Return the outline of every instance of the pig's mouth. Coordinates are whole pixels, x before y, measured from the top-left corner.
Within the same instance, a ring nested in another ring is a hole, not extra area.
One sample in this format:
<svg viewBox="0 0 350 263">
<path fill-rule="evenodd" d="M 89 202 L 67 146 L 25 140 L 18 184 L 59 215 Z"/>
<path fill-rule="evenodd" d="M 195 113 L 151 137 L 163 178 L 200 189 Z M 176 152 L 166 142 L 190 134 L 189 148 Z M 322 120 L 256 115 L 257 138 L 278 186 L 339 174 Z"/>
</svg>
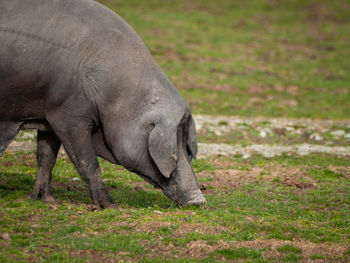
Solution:
<svg viewBox="0 0 350 263">
<path fill-rule="evenodd" d="M 185 200 L 185 205 L 203 205 L 207 202 L 204 196 L 200 190 L 199 189 L 192 193 L 192 194 L 191 198 L 186 201 Z"/>
<path fill-rule="evenodd" d="M 163 182 L 164 184 L 146 176 L 142 174 L 138 173 L 139 176 L 152 185 L 157 189 L 161 189 L 164 194 L 178 205 L 182 206 L 191 205 L 196 205 L 198 206 L 206 204 L 206 200 L 203 194 L 200 190 L 201 189 L 194 189 L 189 192 L 185 193 L 182 192 L 179 188 L 177 184 L 170 180 L 167 180 L 167 182 Z"/>
<path fill-rule="evenodd" d="M 194 205 L 198 206 L 206 204 L 206 200 L 200 189 L 198 189 L 194 190 L 189 193 L 181 193 L 178 188 L 177 185 L 173 185 L 172 189 L 166 188 L 162 188 L 163 193 L 170 199 L 174 201 L 176 204 L 181 206 Z"/>
</svg>

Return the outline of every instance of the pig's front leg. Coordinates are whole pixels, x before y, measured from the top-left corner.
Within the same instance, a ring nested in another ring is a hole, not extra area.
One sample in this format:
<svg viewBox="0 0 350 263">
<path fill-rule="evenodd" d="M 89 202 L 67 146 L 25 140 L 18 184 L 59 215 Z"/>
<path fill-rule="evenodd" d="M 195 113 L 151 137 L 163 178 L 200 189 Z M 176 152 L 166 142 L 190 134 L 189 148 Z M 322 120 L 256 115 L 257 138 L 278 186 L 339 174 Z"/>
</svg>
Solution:
<svg viewBox="0 0 350 263">
<path fill-rule="evenodd" d="M 101 172 L 96 155 L 92 139 L 92 131 L 89 125 L 84 126 L 84 124 L 81 120 L 69 121 L 55 118 L 50 120 L 50 123 L 56 133 L 64 146 L 67 153 L 77 169 L 81 177 L 87 184 L 91 198 L 96 206 L 103 208 L 116 207 L 116 206 L 112 198 L 109 194 L 101 178 Z"/>
</svg>

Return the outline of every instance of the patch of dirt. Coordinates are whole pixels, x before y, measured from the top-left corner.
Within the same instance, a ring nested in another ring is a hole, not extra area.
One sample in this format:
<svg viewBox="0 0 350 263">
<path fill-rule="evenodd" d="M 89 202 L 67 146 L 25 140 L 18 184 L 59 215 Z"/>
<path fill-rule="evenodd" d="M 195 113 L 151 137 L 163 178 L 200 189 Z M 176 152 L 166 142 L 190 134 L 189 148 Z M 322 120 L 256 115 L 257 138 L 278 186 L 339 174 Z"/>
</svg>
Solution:
<svg viewBox="0 0 350 263">
<path fill-rule="evenodd" d="M 214 251 L 220 249 L 228 248 L 229 246 L 228 244 L 222 241 L 219 241 L 218 244 L 212 245 L 208 245 L 207 242 L 202 240 L 192 241 L 188 243 L 184 247 L 180 246 L 176 246 L 172 243 L 165 245 L 163 243 L 160 239 L 157 243 L 151 244 L 147 250 L 149 251 L 148 256 L 153 257 L 164 257 L 171 256 L 177 258 L 194 258 L 198 259 L 207 257 Z"/>
<path fill-rule="evenodd" d="M 267 26 L 268 25 L 274 22 L 274 21 L 273 17 L 264 15 L 257 15 L 252 18 L 256 23 L 257 23 L 261 25 Z"/>
<path fill-rule="evenodd" d="M 37 228 L 41 225 L 39 225 L 40 221 L 40 217 L 37 215 L 32 215 L 28 217 L 27 216 L 27 221 L 28 221 L 32 229 L 33 228 Z"/>
<path fill-rule="evenodd" d="M 348 178 L 349 180 L 350 178 L 350 167 L 344 166 L 329 166 L 328 169 L 336 173 L 338 173 L 344 175 L 344 177 Z"/>
<path fill-rule="evenodd" d="M 232 249 L 244 247 L 261 250 L 265 248 L 270 248 L 264 252 L 264 257 L 267 258 L 271 257 L 277 259 L 284 255 L 277 250 L 277 249 L 283 246 L 288 245 L 302 249 L 303 258 L 302 262 L 310 262 L 312 255 L 319 254 L 332 258 L 336 258 L 343 254 L 347 248 L 346 246 L 332 243 L 317 243 L 317 244 L 304 240 L 300 240 L 290 241 L 270 239 L 271 240 L 257 240 L 251 241 L 227 242 L 220 240 L 215 244 L 212 245 L 207 242 L 202 240 L 192 241 L 188 243 L 184 247 L 175 245 L 171 243 L 165 246 L 161 240 L 156 243 L 151 244 L 148 248 L 149 252 L 148 256 L 155 257 L 164 257 L 171 256 L 177 258 L 179 257 L 184 258 L 194 258 L 199 259 L 208 257 L 214 251 L 225 249 Z M 222 260 L 228 260 L 223 258 L 222 258 Z"/>
<path fill-rule="evenodd" d="M 165 33 L 162 29 L 155 27 L 156 28 L 152 28 L 146 32 L 149 34 L 155 36 L 161 36 L 165 34 L 166 32 Z"/>
<path fill-rule="evenodd" d="M 256 178 L 248 173 L 240 170 L 231 169 L 227 170 L 219 170 L 213 171 L 207 172 L 209 171 L 203 171 L 198 173 L 198 177 L 208 178 L 209 180 L 201 184 L 204 193 L 210 193 L 210 187 L 217 189 L 223 190 L 226 192 L 231 191 L 239 186 L 238 185 L 251 183 L 251 182 L 256 180 Z"/>
<path fill-rule="evenodd" d="M 286 90 L 289 94 L 295 96 L 299 95 L 299 87 L 297 86 L 291 85 L 293 86 L 288 86 Z"/>
<path fill-rule="evenodd" d="M 26 161 L 25 164 L 27 167 L 34 168 L 36 164 L 35 165 L 34 161 Z"/>
<path fill-rule="evenodd" d="M 149 191 L 148 185 L 149 187 L 149 185 L 150 184 L 145 181 L 131 181 L 133 182 L 128 182 L 128 185 L 132 186 L 134 191 Z"/>
<path fill-rule="evenodd" d="M 339 24 L 343 24 L 348 23 L 350 22 L 350 18 L 348 17 L 344 18 L 336 15 L 338 13 L 336 10 L 332 10 L 327 2 L 322 2 L 318 1 L 314 2 L 311 1 L 310 3 L 306 5 L 303 9 L 308 12 L 306 18 L 305 16 L 305 21 L 310 23 L 319 24 L 323 22 L 331 22 Z M 349 4 L 345 1 L 340 1 L 338 4 L 338 8 L 343 8 L 341 9 L 347 10 L 350 8 Z"/>
<path fill-rule="evenodd" d="M 337 257 L 340 255 L 342 255 L 347 248 L 347 246 L 342 245 L 328 242 L 324 243 L 319 243 L 315 244 L 310 241 L 302 240 L 293 240 L 295 241 L 281 240 L 271 239 L 269 240 L 260 240 L 248 241 L 234 242 L 232 245 L 233 248 L 246 247 L 256 249 L 270 248 L 272 250 L 265 251 L 264 255 L 267 257 L 275 257 L 280 254 L 277 250 L 277 248 L 287 245 L 293 246 L 301 249 L 304 259 L 302 260 L 307 262 L 310 257 L 316 254 L 320 254 L 326 256 L 333 257 Z"/>
<path fill-rule="evenodd" d="M 247 103 L 248 103 L 249 106 L 262 107 L 264 106 L 266 102 L 269 102 L 273 100 L 273 99 L 269 98 L 271 97 L 264 99 L 266 98 L 257 97 L 253 97 L 249 99 Z"/>
<path fill-rule="evenodd" d="M 219 158 L 215 157 L 211 157 L 208 161 L 216 167 L 222 168 L 225 169 L 228 167 L 230 167 L 236 164 L 232 163 L 233 162 L 226 159 L 223 159 L 223 160 Z"/>
<path fill-rule="evenodd" d="M 1 238 L 4 242 L 1 244 L 5 247 L 9 247 L 11 244 L 11 238 L 9 234 L 7 233 L 1 233 L 0 238 L 1 236 Z"/>
<path fill-rule="evenodd" d="M 11 167 L 15 165 L 14 163 L 9 161 L 10 162 L 2 162 L 1 164 L 4 166 L 9 166 L 7 167 L 11 166 Z"/>
<path fill-rule="evenodd" d="M 167 228 L 172 232 L 172 237 L 181 237 L 189 233 L 194 233 L 192 232 L 200 233 L 204 233 L 219 234 L 225 231 L 229 231 L 229 227 L 225 226 L 215 225 L 210 225 L 199 223 L 191 223 L 187 221 L 194 215 L 190 212 L 181 211 L 179 212 L 170 212 L 162 214 L 154 213 L 154 216 L 145 218 L 134 222 L 120 221 L 113 223 L 112 230 L 121 227 L 127 227 L 131 229 L 135 232 L 146 233 L 150 233 L 154 234 L 158 232 L 162 233 L 162 229 Z M 184 217 L 177 222 L 178 223 L 173 223 L 165 221 L 162 221 L 163 218 L 170 215 L 174 216 L 180 213 Z M 121 231 L 126 235 L 128 231 L 125 232 Z M 120 230 L 117 231 L 120 233 Z"/>
<path fill-rule="evenodd" d="M 210 90 L 218 91 L 233 92 L 237 90 L 237 87 L 233 86 L 234 85 L 224 84 L 213 84 L 215 85 L 210 85 Z"/>
<path fill-rule="evenodd" d="M 209 83 L 211 82 L 205 83 L 203 83 L 200 78 L 199 80 L 196 76 L 185 76 L 181 79 L 177 80 L 174 77 L 174 82 L 178 83 L 176 84 L 177 88 L 182 89 L 194 88 L 195 89 L 208 89 L 213 91 L 217 91 L 234 92 L 238 90 L 239 89 L 235 86 L 227 84 Z M 217 74 L 217 77 L 222 80 L 226 79 L 227 75 L 223 73 L 219 73 L 221 74 Z M 212 96 L 216 96 L 214 93 Z M 208 101 L 211 102 L 210 98 Z M 214 105 L 215 101 L 213 101 Z"/>
<path fill-rule="evenodd" d="M 250 94 L 254 95 L 259 94 L 266 93 L 266 92 L 271 90 L 272 88 L 269 86 L 262 86 L 258 85 L 254 85 L 249 87 L 248 86 L 247 93 Z"/>
<path fill-rule="evenodd" d="M 242 185 L 248 184 L 257 181 L 274 181 L 279 182 L 291 187 L 295 187 L 300 190 L 311 188 L 309 189 L 314 189 L 318 188 L 316 182 L 313 178 L 306 176 L 306 173 L 300 169 L 296 168 L 288 168 L 281 166 L 277 166 L 267 165 L 263 167 L 255 167 L 250 171 L 244 171 L 236 169 L 219 170 L 211 171 L 203 171 L 197 174 L 199 177 L 208 178 L 209 180 L 202 184 L 204 193 L 210 193 L 211 188 L 218 189 L 226 191 L 231 191 L 236 188 Z"/>
<path fill-rule="evenodd" d="M 78 191 L 76 192 L 83 191 L 87 191 L 87 188 L 85 187 L 83 187 L 82 182 L 62 182 L 52 181 L 51 184 L 53 189 L 57 188 L 61 188 L 59 187 L 66 189 L 68 191 Z"/>
<path fill-rule="evenodd" d="M 289 99 L 287 100 L 282 100 L 279 102 L 279 106 L 287 106 L 294 107 L 298 106 L 298 102 L 294 99 Z"/>
<path fill-rule="evenodd" d="M 119 262 L 120 258 L 120 254 L 123 254 L 122 250 L 114 253 L 112 252 L 105 252 L 107 251 L 102 252 L 95 250 L 90 249 L 88 250 L 71 250 L 69 254 L 75 258 L 87 258 L 87 262 L 101 262 L 112 263 Z"/>
</svg>

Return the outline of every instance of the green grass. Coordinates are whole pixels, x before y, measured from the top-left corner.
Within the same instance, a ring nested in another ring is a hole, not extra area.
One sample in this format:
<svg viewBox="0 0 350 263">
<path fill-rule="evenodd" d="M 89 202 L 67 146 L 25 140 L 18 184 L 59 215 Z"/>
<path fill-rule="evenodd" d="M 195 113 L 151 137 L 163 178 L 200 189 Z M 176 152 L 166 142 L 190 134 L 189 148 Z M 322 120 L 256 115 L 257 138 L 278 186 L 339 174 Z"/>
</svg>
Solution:
<svg viewBox="0 0 350 263">
<path fill-rule="evenodd" d="M 302 254 L 302 250 L 299 248 L 294 247 L 289 245 L 285 245 L 283 246 L 278 248 L 277 251 L 278 251 L 283 254 L 284 254 L 281 259 L 282 262 L 298 262 L 303 258 L 301 254 Z"/>
<path fill-rule="evenodd" d="M 71 179 L 79 176 L 68 159 L 59 159 L 53 175 L 53 190 L 59 204 L 48 204 L 30 199 L 36 167 L 33 163 L 34 154 L 5 154 L 0 161 L 2 169 L 0 173 L 0 261 L 11 262 L 40 260 L 50 262 L 61 260 L 67 262 L 84 262 L 88 260 L 103 261 L 121 259 L 126 261 L 155 262 L 195 262 L 217 262 L 234 259 L 245 260 L 251 262 L 273 262 L 277 260 L 284 262 L 298 262 L 306 256 L 301 253 L 311 245 L 317 246 L 326 242 L 331 247 L 342 249 L 344 253 L 339 255 L 334 251 L 314 253 L 313 257 L 324 257 L 332 261 L 344 260 L 350 254 L 346 249 L 350 240 L 350 182 L 347 175 L 334 172 L 331 167 L 348 168 L 349 158 L 342 158 L 323 155 L 316 155 L 301 157 L 283 156 L 270 159 L 255 155 L 247 161 L 239 156 L 231 158 L 212 158 L 195 161 L 193 166 L 199 177 L 200 183 L 208 186 L 204 192 L 209 203 L 204 207 L 177 207 L 160 192 L 154 189 L 137 176 L 119 167 L 100 160 L 105 182 L 110 192 L 121 207 L 117 209 L 110 209 L 99 211 L 92 211 L 88 194 L 84 184 Z M 227 188 L 224 181 L 219 185 L 214 183 L 221 175 L 220 171 L 234 169 L 248 175 L 257 167 L 264 168 L 263 173 L 235 187 Z M 276 167 L 283 167 L 290 177 L 301 182 L 312 181 L 317 187 L 300 189 L 292 185 L 286 184 L 283 176 L 278 180 L 266 180 L 261 177 L 272 173 Z M 269 256 L 272 242 L 280 242 L 273 258 Z M 257 248 L 251 242 L 261 242 L 261 247 Z M 205 175 L 209 173 L 213 173 L 212 180 Z M 298 240 L 298 245 L 282 242 L 293 242 Z M 295 173 L 296 168 L 303 178 Z"/>
<path fill-rule="evenodd" d="M 301 254 L 302 252 L 303 251 L 299 248 L 294 247 L 289 245 L 285 245 L 283 246 L 278 248 L 277 251 L 281 252 L 282 253 L 290 253 Z"/>
<path fill-rule="evenodd" d="M 253 259 L 262 258 L 263 253 L 261 251 L 253 249 L 247 248 L 241 247 L 243 248 L 233 249 L 228 249 L 220 250 L 216 252 L 217 254 L 221 255 L 227 259 L 248 259 L 246 258 Z"/>
<path fill-rule="evenodd" d="M 214 1 L 172 1 L 152 0 L 142 2 L 138 0 L 102 0 L 106 5 L 121 15 L 140 35 L 163 70 L 190 104 L 194 113 L 249 116 L 331 118 L 338 119 L 349 118 L 348 105 L 350 98 L 349 86 L 350 82 L 350 67 L 348 62 L 350 58 L 350 3 L 346 0 L 329 1 L 325 0 L 315 1 L 298 0 L 276 1 L 263 0 L 241 1 L 218 0 Z"/>
</svg>

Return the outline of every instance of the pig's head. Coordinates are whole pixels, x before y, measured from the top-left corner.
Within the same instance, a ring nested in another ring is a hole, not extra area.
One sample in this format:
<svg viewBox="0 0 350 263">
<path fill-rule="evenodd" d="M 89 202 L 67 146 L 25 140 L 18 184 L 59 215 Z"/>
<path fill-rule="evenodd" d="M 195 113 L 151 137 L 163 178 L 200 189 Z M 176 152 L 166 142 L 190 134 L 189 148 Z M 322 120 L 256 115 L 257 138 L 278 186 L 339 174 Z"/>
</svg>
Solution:
<svg viewBox="0 0 350 263">
<path fill-rule="evenodd" d="M 148 139 L 148 149 L 150 160 L 154 168 L 154 174 L 150 178 L 155 178 L 156 184 L 161 188 L 165 195 L 179 204 L 193 204 L 198 205 L 206 203 L 205 199 L 199 188 L 197 179 L 191 165 L 191 159 L 196 157 L 197 149 L 197 142 L 194 122 L 191 116 L 185 114 L 182 120 L 175 126 L 165 122 L 161 123 L 155 123 L 154 128 L 150 131 Z"/>
<path fill-rule="evenodd" d="M 127 106 L 129 110 L 125 111 L 123 106 L 114 106 L 112 111 L 116 112 L 118 116 L 109 119 L 117 119 L 117 122 L 108 121 L 104 127 L 104 132 L 107 143 L 116 160 L 130 171 L 134 172 L 156 187 L 161 189 L 166 196 L 181 205 L 193 204 L 198 205 L 205 204 L 206 200 L 201 191 L 195 174 L 191 165 L 191 160 L 196 157 L 197 151 L 197 142 L 195 124 L 188 107 L 179 94 L 176 92 L 172 101 L 160 99 L 156 96 L 148 99 L 142 95 L 135 95 L 140 97 L 137 104 L 130 102 Z"/>
</svg>

